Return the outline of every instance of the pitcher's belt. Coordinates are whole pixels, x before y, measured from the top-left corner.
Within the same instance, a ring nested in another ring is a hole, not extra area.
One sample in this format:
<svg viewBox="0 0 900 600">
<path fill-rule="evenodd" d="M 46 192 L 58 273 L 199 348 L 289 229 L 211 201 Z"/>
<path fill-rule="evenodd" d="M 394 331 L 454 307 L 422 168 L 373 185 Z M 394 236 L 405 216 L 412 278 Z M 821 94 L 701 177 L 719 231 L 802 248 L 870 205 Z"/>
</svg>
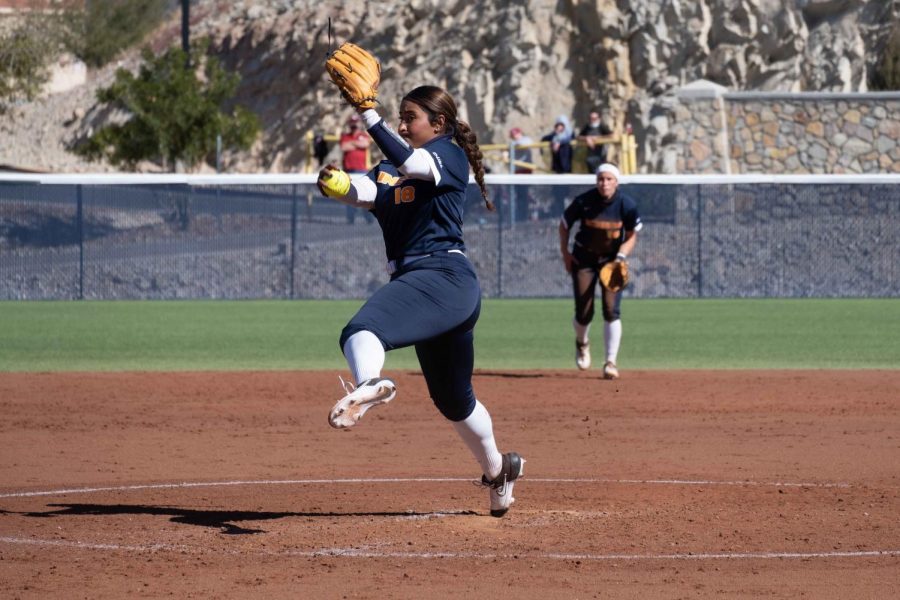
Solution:
<svg viewBox="0 0 900 600">
<path fill-rule="evenodd" d="M 389 275 L 392 275 L 403 267 L 421 259 L 433 256 L 442 253 L 457 253 L 465 256 L 464 252 L 458 249 L 451 249 L 449 250 L 441 250 L 426 254 L 405 256 L 399 259 L 388 261 L 386 268 Z"/>
</svg>

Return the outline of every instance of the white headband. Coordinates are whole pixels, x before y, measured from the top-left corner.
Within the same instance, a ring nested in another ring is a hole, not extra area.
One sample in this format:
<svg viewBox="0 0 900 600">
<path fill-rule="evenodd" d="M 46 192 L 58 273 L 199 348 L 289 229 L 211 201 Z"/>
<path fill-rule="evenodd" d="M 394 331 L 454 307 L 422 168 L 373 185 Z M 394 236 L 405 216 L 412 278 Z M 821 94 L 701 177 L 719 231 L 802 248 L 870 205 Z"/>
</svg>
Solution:
<svg viewBox="0 0 900 600">
<path fill-rule="evenodd" d="M 602 163 L 598 168 L 596 174 L 604 173 L 605 172 L 613 174 L 617 180 L 620 178 L 620 172 L 618 168 L 614 165 L 610 163 Z"/>
</svg>

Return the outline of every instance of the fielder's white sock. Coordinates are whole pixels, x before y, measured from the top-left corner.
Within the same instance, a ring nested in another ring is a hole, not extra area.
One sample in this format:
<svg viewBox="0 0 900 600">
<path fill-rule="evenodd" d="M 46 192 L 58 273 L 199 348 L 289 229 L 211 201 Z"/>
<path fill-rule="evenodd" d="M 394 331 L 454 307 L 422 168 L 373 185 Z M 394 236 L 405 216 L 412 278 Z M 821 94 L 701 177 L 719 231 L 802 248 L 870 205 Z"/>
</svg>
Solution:
<svg viewBox="0 0 900 600">
<path fill-rule="evenodd" d="M 343 351 L 356 384 L 357 385 L 369 379 L 379 377 L 385 361 L 385 351 L 379 339 L 372 333 L 368 331 L 361 331 L 350 336 L 344 344 Z"/>
<path fill-rule="evenodd" d="M 590 322 L 586 325 L 581 325 L 573 317 L 573 327 L 575 331 L 576 341 L 580 344 L 587 344 L 589 341 L 589 336 Z"/>
<path fill-rule="evenodd" d="M 606 348 L 606 360 L 616 363 L 622 335 L 622 324 L 620 319 L 610 322 L 604 321 L 604 336 Z"/>
<path fill-rule="evenodd" d="M 502 469 L 502 456 L 496 445 L 492 425 L 492 420 L 487 410 L 480 402 L 476 400 L 475 408 L 468 418 L 461 421 L 453 422 L 453 426 L 477 460 L 484 474 L 490 479 L 497 477 Z"/>
</svg>

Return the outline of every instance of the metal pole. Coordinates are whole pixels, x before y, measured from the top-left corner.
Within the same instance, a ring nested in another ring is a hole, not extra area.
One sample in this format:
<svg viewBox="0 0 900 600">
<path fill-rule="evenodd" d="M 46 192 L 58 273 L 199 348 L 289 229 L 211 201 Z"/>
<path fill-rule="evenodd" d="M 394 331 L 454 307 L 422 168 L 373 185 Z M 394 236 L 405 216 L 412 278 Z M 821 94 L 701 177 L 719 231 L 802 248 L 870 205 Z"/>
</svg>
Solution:
<svg viewBox="0 0 900 600">
<path fill-rule="evenodd" d="M 307 149 L 305 167 L 304 172 L 309 173 L 313 172 L 312 161 L 314 153 L 314 134 L 312 130 L 308 130 L 306 134 L 306 141 Z"/>
<path fill-rule="evenodd" d="M 181 4 L 182 6 L 181 34 L 182 38 L 182 48 L 185 53 L 189 55 L 190 47 L 189 33 L 190 11 L 190 0 L 182 0 Z"/>
<path fill-rule="evenodd" d="M 509 186 L 510 210 L 510 227 L 514 227 L 516 215 L 516 193 L 514 185 L 510 184 Z M 510 142 L 509 147 L 509 174 L 515 174 L 515 163 L 514 165 L 515 157 L 515 142 Z"/>
<path fill-rule="evenodd" d="M 698 298 L 703 298 L 703 265 L 702 256 L 703 234 L 703 199 L 702 192 L 703 186 L 697 184 L 697 198 L 698 202 L 697 211 L 697 258 L 698 262 L 697 285 L 697 292 Z"/>
<path fill-rule="evenodd" d="M 78 299 L 83 301 L 84 258 L 83 227 L 83 208 L 82 185 L 76 185 L 76 199 L 77 203 L 76 212 L 76 225 L 79 248 L 79 279 Z"/>
<path fill-rule="evenodd" d="M 297 194 L 297 184 L 292 184 L 292 191 L 291 233 L 290 238 L 290 264 L 289 283 L 290 287 L 289 294 L 289 299 L 294 299 L 295 294 L 294 290 L 295 286 L 294 280 L 295 268 L 296 228 L 297 224 L 297 205 L 298 201 Z"/>
<path fill-rule="evenodd" d="M 501 199 L 497 204 L 497 209 L 498 213 L 497 218 L 497 233 L 498 239 L 497 246 L 498 250 L 497 271 L 497 281 L 498 297 L 503 298 L 503 283 L 502 281 L 503 265 L 503 208 L 505 203 Z"/>
</svg>

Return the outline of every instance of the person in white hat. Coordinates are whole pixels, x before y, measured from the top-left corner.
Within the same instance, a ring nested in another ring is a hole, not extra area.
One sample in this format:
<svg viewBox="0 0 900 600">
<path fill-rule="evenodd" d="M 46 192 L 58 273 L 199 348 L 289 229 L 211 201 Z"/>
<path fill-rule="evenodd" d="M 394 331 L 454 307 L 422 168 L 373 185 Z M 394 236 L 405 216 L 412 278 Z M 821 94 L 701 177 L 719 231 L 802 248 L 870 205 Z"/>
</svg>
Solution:
<svg viewBox="0 0 900 600">
<path fill-rule="evenodd" d="M 576 342 L 576 366 L 583 371 L 591 367 L 589 331 L 594 314 L 595 292 L 601 267 L 611 261 L 625 261 L 634 249 L 637 241 L 637 232 L 641 230 L 642 224 L 635 201 L 618 189 L 620 172 L 613 163 L 602 163 L 596 171 L 596 187 L 575 198 L 564 211 L 559 224 L 560 248 L 566 271 L 571 274 L 575 304 L 574 326 Z M 603 288 L 601 297 L 604 326 L 605 358 L 602 375 L 607 379 L 619 378 L 617 357 L 622 337 L 622 327 L 620 306 L 623 290 L 614 291 Z M 569 250 L 570 231 L 577 221 L 580 225 L 571 250 Z"/>
</svg>

